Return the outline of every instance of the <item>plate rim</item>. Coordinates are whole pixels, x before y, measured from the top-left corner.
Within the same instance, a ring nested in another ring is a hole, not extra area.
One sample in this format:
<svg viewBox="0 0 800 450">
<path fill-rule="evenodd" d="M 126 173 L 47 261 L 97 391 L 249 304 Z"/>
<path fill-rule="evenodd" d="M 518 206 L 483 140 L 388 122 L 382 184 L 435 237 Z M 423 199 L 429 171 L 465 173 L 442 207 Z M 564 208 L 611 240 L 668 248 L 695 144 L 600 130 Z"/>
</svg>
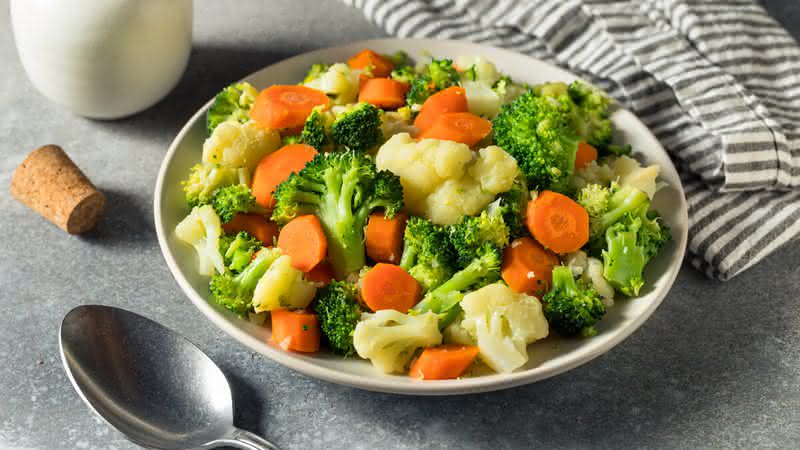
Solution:
<svg viewBox="0 0 800 450">
<path fill-rule="evenodd" d="M 162 198 L 166 173 L 179 146 L 198 120 L 202 118 L 214 99 L 213 96 L 187 120 L 171 143 L 160 165 L 155 185 L 153 206 L 155 227 L 160 250 L 172 275 L 185 295 L 204 316 L 224 332 L 252 350 L 280 364 L 304 375 L 330 382 L 370 391 L 398 394 L 435 396 L 468 394 L 500 390 L 532 383 L 556 376 L 589 362 L 606 353 L 639 329 L 660 305 L 671 290 L 685 257 L 688 237 L 688 209 L 683 185 L 678 177 L 679 184 L 670 187 L 677 190 L 680 198 L 680 218 L 685 225 L 680 235 L 676 257 L 677 265 L 670 265 L 669 275 L 653 302 L 629 324 L 591 353 L 579 356 L 558 367 L 532 373 L 528 370 L 503 374 L 495 374 L 452 380 L 430 380 L 418 383 L 400 384 L 393 379 L 351 374 L 318 365 L 309 360 L 292 357 L 283 351 L 271 346 L 232 324 L 204 298 L 198 294 L 183 273 L 169 247 L 161 213 Z M 423 45 L 468 45 L 478 53 L 482 50 L 505 53 L 509 56 L 526 59 L 559 71 L 568 73 L 576 79 L 582 79 L 568 70 L 539 59 L 506 49 L 466 41 L 454 40 L 384 38 L 354 41 L 334 46 L 315 49 L 274 62 L 247 75 L 241 80 L 246 80 L 275 65 L 306 57 L 310 54 L 332 52 L 354 46 L 384 45 L 401 47 L 404 43 L 412 42 Z M 663 153 L 669 161 L 671 170 L 678 174 L 677 169 L 666 151 L 650 129 L 634 114 L 626 109 L 619 108 L 640 123 L 643 129 L 658 146 L 650 151 Z"/>
</svg>

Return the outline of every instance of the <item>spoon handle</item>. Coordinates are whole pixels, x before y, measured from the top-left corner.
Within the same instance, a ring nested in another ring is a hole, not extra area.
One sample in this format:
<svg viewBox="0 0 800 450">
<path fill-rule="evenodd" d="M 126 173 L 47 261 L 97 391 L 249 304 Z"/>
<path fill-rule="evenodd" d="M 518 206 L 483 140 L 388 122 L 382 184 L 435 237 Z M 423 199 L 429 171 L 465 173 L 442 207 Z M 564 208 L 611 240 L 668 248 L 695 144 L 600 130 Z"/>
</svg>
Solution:
<svg viewBox="0 0 800 450">
<path fill-rule="evenodd" d="M 228 446 L 244 450 L 279 450 L 278 447 L 265 439 L 251 432 L 237 428 L 233 428 L 235 429 L 224 437 L 207 444 L 211 448 L 215 448 L 219 446 Z"/>
</svg>

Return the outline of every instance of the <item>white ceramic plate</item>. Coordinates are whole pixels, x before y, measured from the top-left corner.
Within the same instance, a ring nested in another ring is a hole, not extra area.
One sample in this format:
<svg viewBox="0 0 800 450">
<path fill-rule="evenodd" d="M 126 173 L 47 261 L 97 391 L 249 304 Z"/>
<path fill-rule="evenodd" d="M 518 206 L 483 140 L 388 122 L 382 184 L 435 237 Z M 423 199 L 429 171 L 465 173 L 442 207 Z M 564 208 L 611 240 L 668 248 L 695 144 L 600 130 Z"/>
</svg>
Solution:
<svg viewBox="0 0 800 450">
<path fill-rule="evenodd" d="M 661 178 L 670 186 L 657 192 L 653 203 L 673 231 L 673 241 L 648 265 L 645 285 L 639 298 L 619 300 L 598 325 L 598 336 L 588 339 L 563 339 L 551 337 L 529 346 L 530 361 L 513 374 L 494 374 L 457 380 L 421 381 L 402 375 L 383 375 L 367 361 L 356 358 L 346 358 L 323 352 L 311 356 L 285 352 L 271 342 L 269 328 L 252 325 L 209 301 L 208 279 L 197 274 L 194 250 L 175 239 L 173 231 L 177 223 L 188 213 L 180 182 L 200 159 L 205 132 L 204 115 L 210 101 L 190 119 L 172 143 L 161 166 L 155 189 L 154 216 L 160 246 L 169 268 L 186 295 L 209 320 L 240 342 L 279 363 L 312 377 L 368 390 L 417 395 L 445 395 L 491 391 L 530 383 L 556 375 L 585 363 L 609 350 L 635 331 L 653 312 L 668 292 L 680 268 L 686 246 L 688 222 L 684 193 L 677 173 L 665 151 L 646 127 L 630 111 L 616 111 L 612 118 L 618 131 L 617 141 L 632 144 L 639 158 L 662 167 Z M 363 48 L 370 48 L 383 53 L 404 50 L 417 59 L 429 54 L 452 58 L 462 55 L 482 55 L 495 63 L 500 71 L 519 81 L 533 83 L 558 80 L 568 82 L 577 78 L 568 72 L 538 60 L 505 50 L 463 42 L 449 41 L 384 39 L 358 42 L 342 46 L 309 52 L 277 63 L 248 76 L 245 80 L 262 89 L 273 84 L 296 84 L 312 63 L 342 61 Z"/>
</svg>

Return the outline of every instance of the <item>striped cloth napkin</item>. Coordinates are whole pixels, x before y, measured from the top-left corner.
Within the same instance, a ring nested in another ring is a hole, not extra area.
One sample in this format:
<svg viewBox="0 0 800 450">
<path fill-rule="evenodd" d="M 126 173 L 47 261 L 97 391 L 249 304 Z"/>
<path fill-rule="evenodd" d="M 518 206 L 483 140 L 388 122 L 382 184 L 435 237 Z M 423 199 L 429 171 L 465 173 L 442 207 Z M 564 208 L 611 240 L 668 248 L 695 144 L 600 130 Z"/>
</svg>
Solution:
<svg viewBox="0 0 800 450">
<path fill-rule="evenodd" d="M 649 126 L 675 161 L 683 180 L 689 206 L 689 247 L 692 263 L 709 276 L 725 280 L 748 268 L 800 233 L 800 69 L 800 50 L 795 40 L 753 0 L 561 0 L 346 0 L 392 36 L 467 40 L 514 50 L 564 67 L 602 87 Z"/>
</svg>

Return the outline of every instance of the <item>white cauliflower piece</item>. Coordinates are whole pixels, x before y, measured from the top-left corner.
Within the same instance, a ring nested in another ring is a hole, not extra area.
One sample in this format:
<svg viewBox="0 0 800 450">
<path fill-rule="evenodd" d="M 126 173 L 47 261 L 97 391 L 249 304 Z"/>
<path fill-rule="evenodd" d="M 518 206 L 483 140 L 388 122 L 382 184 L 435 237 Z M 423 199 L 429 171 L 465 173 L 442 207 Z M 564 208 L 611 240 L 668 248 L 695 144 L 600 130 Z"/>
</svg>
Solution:
<svg viewBox="0 0 800 450">
<path fill-rule="evenodd" d="M 416 349 L 439 345 L 443 339 L 439 329 L 437 316 L 431 312 L 414 316 L 401 313 L 395 310 L 388 309 L 378 311 L 373 314 L 367 313 L 362 314 L 361 320 L 356 326 L 353 337 L 353 344 L 359 356 L 370 360 L 375 367 L 385 373 L 404 372 Z"/>
<path fill-rule="evenodd" d="M 469 112 L 481 116 L 492 118 L 498 114 L 502 103 L 501 97 L 492 88 L 490 84 L 478 81 L 463 81 L 462 84 L 467 100 Z"/>
<path fill-rule="evenodd" d="M 498 147 L 494 146 L 481 149 L 476 156 L 466 145 L 456 142 L 427 139 L 418 142 L 405 132 L 393 136 L 380 148 L 376 156 L 376 164 L 379 170 L 388 170 L 399 176 L 403 187 L 406 207 L 414 214 L 423 216 L 438 224 L 450 225 L 457 222 L 463 215 L 474 215 L 486 207 L 498 193 L 504 192 L 511 188 L 515 179 L 520 173 L 515 159 Z"/>
<path fill-rule="evenodd" d="M 624 186 L 628 185 L 638 188 L 646 193 L 651 200 L 657 189 L 656 180 L 659 174 L 660 170 L 659 166 L 655 164 L 643 167 L 637 160 L 626 156 L 619 156 L 613 163 L 614 174 L 620 184 Z"/>
<path fill-rule="evenodd" d="M 466 316 L 460 325 L 476 338 L 482 360 L 494 370 L 500 373 L 509 373 L 525 364 L 528 360 L 527 345 L 548 335 L 549 331 L 548 323 L 543 313 L 541 303 L 535 298 L 523 293 L 516 293 L 506 285 L 498 282 L 484 287 L 465 296 L 460 304 Z"/>
<path fill-rule="evenodd" d="M 602 261 L 593 257 L 589 257 L 586 262 L 586 267 L 582 274 L 581 278 L 585 283 L 593 288 L 603 299 L 603 303 L 606 308 L 612 307 L 614 303 L 615 290 L 608 281 L 604 278 L 603 273 L 604 266 Z"/>
<path fill-rule="evenodd" d="M 574 276 L 581 276 L 587 268 L 588 258 L 586 253 L 578 249 L 577 251 L 567 254 L 564 259 L 564 262 L 567 267 L 569 267 Z"/>
<path fill-rule="evenodd" d="M 472 81 L 479 81 L 491 87 L 500 77 L 500 75 L 494 63 L 482 56 L 474 55 L 466 56 L 462 55 L 455 59 L 455 65 L 465 72 L 474 68 L 475 72 L 475 79 Z"/>
<path fill-rule="evenodd" d="M 210 276 L 216 272 L 223 273 L 225 269 L 223 258 L 219 251 L 219 240 L 221 233 L 221 221 L 211 205 L 205 205 L 198 207 L 194 207 L 188 216 L 181 221 L 175 228 L 175 234 L 178 239 L 193 246 L 197 252 L 199 264 L 198 272 L 203 275 Z"/>
<path fill-rule="evenodd" d="M 613 167 L 607 164 L 598 164 L 596 160 L 591 162 L 584 168 L 576 170 L 573 179 L 573 184 L 576 189 L 579 190 L 590 184 L 601 184 L 599 185 L 607 186 L 616 178 Z"/>
<path fill-rule="evenodd" d="M 305 84 L 305 86 L 325 92 L 328 96 L 332 98 L 332 103 L 336 105 L 344 105 L 356 102 L 359 90 L 359 79 L 360 71 L 351 68 L 346 64 L 338 63 L 330 66 L 327 71 Z"/>
<path fill-rule="evenodd" d="M 245 168 L 251 173 L 262 158 L 278 149 L 281 145 L 281 138 L 277 131 L 260 127 L 251 120 L 243 124 L 236 121 L 229 120 L 217 125 L 210 137 L 206 139 L 203 145 L 203 153 L 202 158 L 203 162 L 216 164 L 230 168 Z"/>
<path fill-rule="evenodd" d="M 256 313 L 283 308 L 292 309 L 301 309 L 306 307 L 312 300 L 316 292 L 316 286 L 303 278 L 303 274 L 292 266 L 290 256 L 281 254 L 279 248 L 261 250 L 277 252 L 280 256 L 271 264 L 269 268 L 259 280 L 254 290 L 253 299 L 253 306 Z"/>
</svg>

